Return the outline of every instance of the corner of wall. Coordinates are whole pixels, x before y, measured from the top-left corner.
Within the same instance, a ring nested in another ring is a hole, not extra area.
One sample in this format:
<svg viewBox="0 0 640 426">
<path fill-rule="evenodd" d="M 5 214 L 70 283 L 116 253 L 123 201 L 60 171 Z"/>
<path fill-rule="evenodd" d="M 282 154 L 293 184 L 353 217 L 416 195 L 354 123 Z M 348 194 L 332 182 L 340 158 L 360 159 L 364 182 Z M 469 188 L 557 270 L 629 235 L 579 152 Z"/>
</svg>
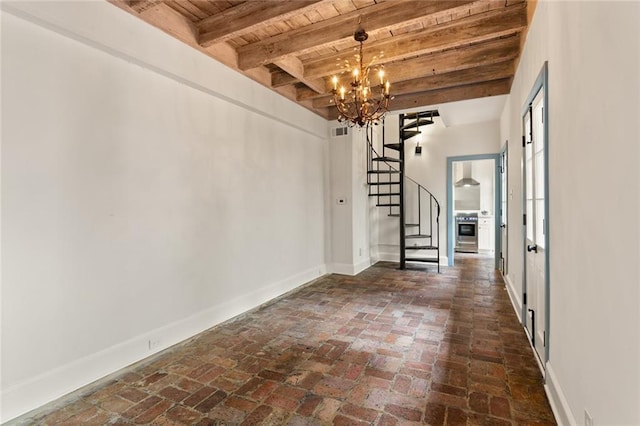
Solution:
<svg viewBox="0 0 640 426">
<path fill-rule="evenodd" d="M 358 274 L 371 266 L 375 261 L 371 258 L 367 258 L 359 263 L 350 264 L 340 263 L 333 263 L 329 265 L 328 273 L 333 273 L 345 275 L 354 276 Z"/>
</svg>

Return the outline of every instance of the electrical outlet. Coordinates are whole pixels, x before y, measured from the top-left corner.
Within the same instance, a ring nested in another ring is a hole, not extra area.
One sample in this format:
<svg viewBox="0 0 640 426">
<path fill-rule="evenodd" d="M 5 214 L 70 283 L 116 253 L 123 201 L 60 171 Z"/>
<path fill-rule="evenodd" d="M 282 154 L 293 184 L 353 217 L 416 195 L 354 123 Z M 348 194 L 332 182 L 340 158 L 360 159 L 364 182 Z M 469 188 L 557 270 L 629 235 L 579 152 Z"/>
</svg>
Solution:
<svg viewBox="0 0 640 426">
<path fill-rule="evenodd" d="M 161 344 L 161 340 L 159 339 L 149 339 L 148 342 L 148 347 L 150 351 L 156 350 L 160 345 Z"/>
<path fill-rule="evenodd" d="M 584 425 L 587 426 L 594 426 L 593 419 L 587 410 L 585 408 L 584 413 Z"/>
</svg>

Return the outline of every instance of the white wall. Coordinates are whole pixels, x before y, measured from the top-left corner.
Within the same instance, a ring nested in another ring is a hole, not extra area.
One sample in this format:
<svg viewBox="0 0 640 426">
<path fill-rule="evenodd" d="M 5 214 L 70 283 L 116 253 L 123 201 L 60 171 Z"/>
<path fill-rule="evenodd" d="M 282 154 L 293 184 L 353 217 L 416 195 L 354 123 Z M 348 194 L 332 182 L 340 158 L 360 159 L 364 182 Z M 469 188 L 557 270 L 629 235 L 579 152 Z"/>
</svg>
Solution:
<svg viewBox="0 0 640 426">
<path fill-rule="evenodd" d="M 9 419 L 249 309 L 323 274 L 326 254 L 325 175 L 327 152 L 327 122 L 105 2 L 44 3 L 2 4 L 2 420 Z"/>
<path fill-rule="evenodd" d="M 640 256 L 640 176 L 638 165 L 640 158 L 638 119 L 640 115 L 640 2 L 547 2 L 538 4 L 522 57 L 502 119 L 502 139 L 509 139 L 509 187 L 515 194 L 509 205 L 509 222 L 515 224 L 522 217 L 520 165 L 521 109 L 544 62 L 549 66 L 549 213 L 550 241 L 550 353 L 547 368 L 548 388 L 561 423 L 583 424 L 585 408 L 590 413 L 596 425 L 640 425 L 640 271 L 638 267 Z M 522 293 L 522 228 L 510 226 L 509 231 L 509 280 L 516 295 Z"/>
<path fill-rule="evenodd" d="M 460 125 L 445 127 L 440 117 L 434 117 L 435 124 L 421 128 L 422 134 L 408 140 L 405 144 L 405 155 L 406 175 L 417 181 L 427 189 L 432 192 L 439 202 L 441 207 L 440 227 L 441 249 L 441 263 L 446 264 L 447 242 L 447 221 L 446 217 L 447 207 L 447 158 L 455 156 L 487 154 L 494 154 L 499 152 L 500 146 L 500 132 L 499 121 L 493 121 Z M 379 221 L 380 255 L 383 259 L 397 260 L 398 252 L 398 219 L 381 215 Z M 398 114 L 392 114 L 386 121 L 387 138 L 386 143 L 398 142 Z M 419 156 L 415 154 L 415 147 L 420 136 L 421 140 L 422 152 Z M 426 107 L 422 110 L 428 110 L 432 107 Z"/>
<path fill-rule="evenodd" d="M 365 130 L 356 127 L 348 129 L 348 134 L 343 136 L 332 136 L 329 143 L 330 157 L 330 171 L 331 191 L 330 196 L 332 221 L 331 242 L 332 248 L 330 270 L 336 273 L 354 275 L 370 266 L 371 262 L 370 242 L 372 235 L 372 224 L 375 218 L 371 218 L 371 205 L 366 183 L 367 173 L 366 165 L 367 145 Z M 342 127 L 347 127 L 346 124 L 334 121 L 330 123 L 331 128 Z M 337 203 L 339 199 L 344 200 L 342 204 Z"/>
</svg>

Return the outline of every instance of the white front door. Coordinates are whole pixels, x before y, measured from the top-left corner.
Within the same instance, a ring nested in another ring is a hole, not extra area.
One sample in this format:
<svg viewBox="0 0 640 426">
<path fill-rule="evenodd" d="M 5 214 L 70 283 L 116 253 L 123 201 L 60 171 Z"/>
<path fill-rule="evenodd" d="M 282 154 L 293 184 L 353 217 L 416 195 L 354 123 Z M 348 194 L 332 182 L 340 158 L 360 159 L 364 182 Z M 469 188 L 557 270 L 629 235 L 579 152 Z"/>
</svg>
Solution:
<svg viewBox="0 0 640 426">
<path fill-rule="evenodd" d="M 537 94 L 530 105 L 529 111 L 524 118 L 524 132 L 525 136 L 524 155 L 525 195 L 525 299 L 525 312 L 526 320 L 525 325 L 534 348 L 543 366 L 545 362 L 546 328 L 546 258 L 545 254 L 546 246 L 545 234 L 546 230 L 545 216 L 546 206 L 545 179 L 546 175 L 544 117 L 544 87 Z"/>
</svg>

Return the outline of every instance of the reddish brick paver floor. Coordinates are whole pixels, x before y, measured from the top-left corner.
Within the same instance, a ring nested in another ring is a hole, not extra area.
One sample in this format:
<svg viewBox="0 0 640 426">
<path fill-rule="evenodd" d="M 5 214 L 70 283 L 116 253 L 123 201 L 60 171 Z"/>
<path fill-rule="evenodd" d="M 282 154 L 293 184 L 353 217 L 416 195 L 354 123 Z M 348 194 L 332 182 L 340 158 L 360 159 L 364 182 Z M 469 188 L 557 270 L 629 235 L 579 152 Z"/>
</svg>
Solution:
<svg viewBox="0 0 640 426">
<path fill-rule="evenodd" d="M 468 255 L 457 257 L 457 266 L 435 275 L 432 266 L 421 270 L 399 271 L 394 263 L 379 263 L 356 276 L 329 275 L 279 300 L 212 329 L 145 362 L 123 371 L 119 376 L 89 390 L 81 390 L 73 396 L 19 420 L 17 424 L 71 425 L 92 424 L 213 425 L 394 425 L 434 424 L 479 425 L 539 425 L 556 424 L 544 392 L 541 375 L 524 333 L 511 306 L 501 276 L 491 268 L 491 259 Z"/>
</svg>

